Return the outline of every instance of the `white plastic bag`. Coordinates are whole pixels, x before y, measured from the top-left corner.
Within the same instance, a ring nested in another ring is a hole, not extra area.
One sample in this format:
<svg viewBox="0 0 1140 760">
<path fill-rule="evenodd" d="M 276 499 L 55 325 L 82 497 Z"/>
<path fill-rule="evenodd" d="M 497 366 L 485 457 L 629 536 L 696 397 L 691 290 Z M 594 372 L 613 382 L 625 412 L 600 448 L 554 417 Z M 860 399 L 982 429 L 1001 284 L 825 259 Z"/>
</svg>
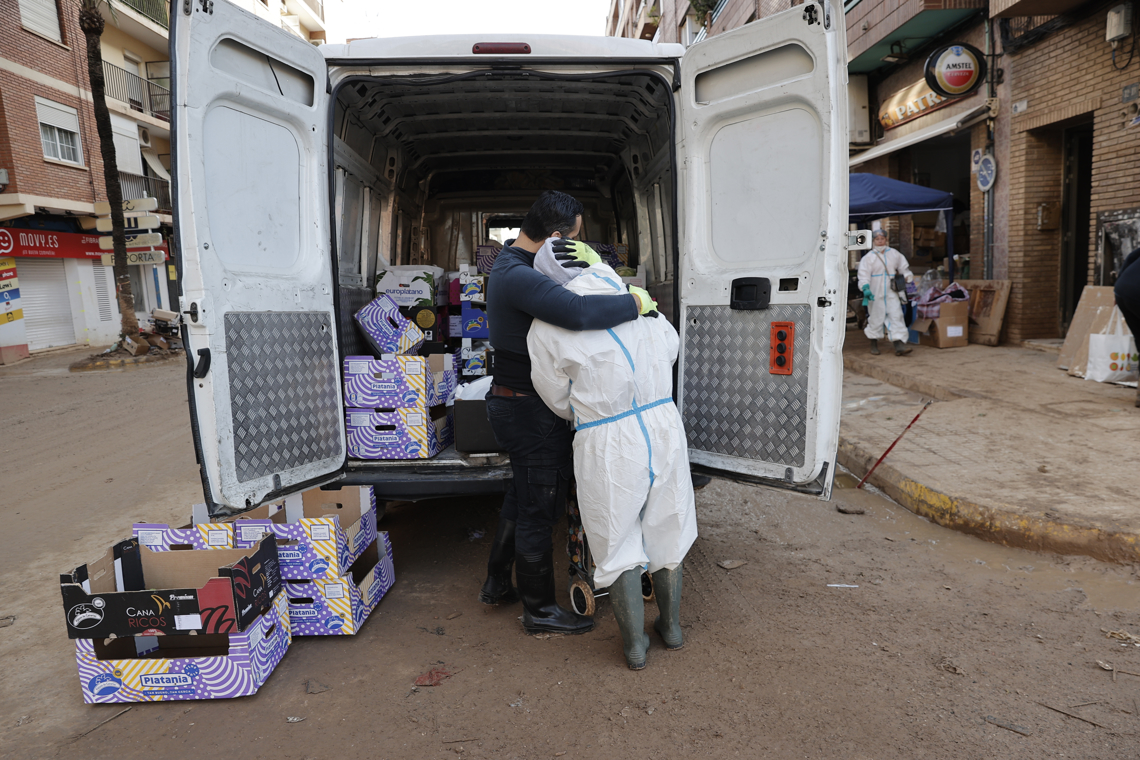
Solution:
<svg viewBox="0 0 1140 760">
<path fill-rule="evenodd" d="M 1140 361 L 1134 337 L 1129 333 L 1120 310 L 1114 307 L 1110 320 L 1105 332 L 1101 334 L 1089 334 L 1089 355 L 1087 367 L 1086 379 L 1101 382 L 1128 382 L 1137 380 Z"/>
</svg>

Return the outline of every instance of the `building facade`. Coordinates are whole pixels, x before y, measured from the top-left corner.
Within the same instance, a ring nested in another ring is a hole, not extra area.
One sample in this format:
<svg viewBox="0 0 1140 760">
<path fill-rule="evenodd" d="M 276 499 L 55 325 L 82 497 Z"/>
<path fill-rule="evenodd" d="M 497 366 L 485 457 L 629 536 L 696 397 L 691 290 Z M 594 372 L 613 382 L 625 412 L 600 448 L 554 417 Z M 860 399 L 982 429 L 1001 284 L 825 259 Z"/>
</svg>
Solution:
<svg viewBox="0 0 1140 760">
<path fill-rule="evenodd" d="M 1011 290 L 1003 328 L 1004 341 L 1063 337 L 1085 285 L 1111 285 L 1123 256 L 1140 244 L 1140 112 L 1140 14 L 1130 3 L 1069 0 L 850 0 L 845 4 L 851 110 L 851 171 L 874 173 L 954 193 L 954 251 L 947 251 L 944 225 L 932 214 L 894 217 L 881 222 L 918 270 L 955 265 L 957 277 L 1010 280 Z M 671 0 L 648 3 L 614 0 L 607 28 L 623 35 L 646 29 L 640 18 L 657 18 L 656 40 L 690 44 L 790 7 L 788 2 L 730 0 L 701 4 Z M 955 43 L 973 45 L 988 63 L 989 77 L 978 89 L 962 97 L 942 98 L 928 88 L 924 73 L 930 53 Z M 987 158 L 979 181 L 978 158 Z"/>
<path fill-rule="evenodd" d="M 30 352 L 71 344 L 108 345 L 118 338 L 120 319 L 111 267 L 104 265 L 97 232 L 96 203 L 107 199 L 88 76 L 85 39 L 78 26 L 79 0 L 0 0 L 0 123 L 0 365 L 28 357 Z M 106 99 L 111 115 L 117 164 L 124 199 L 155 198 L 162 232 L 168 232 L 171 219 L 170 175 L 169 2 L 165 0 L 115 0 L 113 14 L 105 3 L 100 8 L 106 23 L 101 42 Z M 324 39 L 322 0 L 240 0 L 239 5 L 316 45 Z M 144 324 L 153 308 L 177 310 L 173 300 L 174 262 L 163 253 L 142 257 L 154 262 L 129 266 L 137 316 Z"/>
</svg>

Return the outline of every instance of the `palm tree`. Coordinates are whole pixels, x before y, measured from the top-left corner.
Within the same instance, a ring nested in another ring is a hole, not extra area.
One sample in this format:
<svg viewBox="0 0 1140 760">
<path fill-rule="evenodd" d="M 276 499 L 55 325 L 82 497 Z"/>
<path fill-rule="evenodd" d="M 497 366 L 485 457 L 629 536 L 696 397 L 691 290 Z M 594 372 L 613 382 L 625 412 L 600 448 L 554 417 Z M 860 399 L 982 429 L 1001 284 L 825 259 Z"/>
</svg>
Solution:
<svg viewBox="0 0 1140 760">
<path fill-rule="evenodd" d="M 79 25 L 85 36 L 88 73 L 102 160 L 105 186 L 111 214 L 113 247 L 113 267 L 118 303 L 121 316 L 121 338 L 138 339 L 139 327 L 134 308 L 134 302 L 127 260 L 122 191 L 119 176 L 111 121 L 105 98 L 105 85 L 100 40 L 106 23 L 98 9 L 105 3 L 109 8 L 112 0 L 80 0 Z"/>
</svg>

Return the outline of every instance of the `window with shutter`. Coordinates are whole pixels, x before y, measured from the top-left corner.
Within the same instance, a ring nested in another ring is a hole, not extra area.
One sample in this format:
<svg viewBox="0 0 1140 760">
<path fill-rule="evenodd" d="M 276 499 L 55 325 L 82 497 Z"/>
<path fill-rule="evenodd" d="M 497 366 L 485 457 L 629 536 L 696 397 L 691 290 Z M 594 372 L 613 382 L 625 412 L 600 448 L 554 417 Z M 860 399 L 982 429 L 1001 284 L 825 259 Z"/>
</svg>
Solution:
<svg viewBox="0 0 1140 760">
<path fill-rule="evenodd" d="M 76 109 L 35 96 L 37 118 L 39 122 L 44 157 L 79 165 L 83 164 L 82 147 L 79 138 L 79 121 Z"/>
<path fill-rule="evenodd" d="M 19 5 L 22 25 L 28 29 L 58 42 L 62 42 L 58 9 L 55 0 L 19 0 Z"/>
</svg>

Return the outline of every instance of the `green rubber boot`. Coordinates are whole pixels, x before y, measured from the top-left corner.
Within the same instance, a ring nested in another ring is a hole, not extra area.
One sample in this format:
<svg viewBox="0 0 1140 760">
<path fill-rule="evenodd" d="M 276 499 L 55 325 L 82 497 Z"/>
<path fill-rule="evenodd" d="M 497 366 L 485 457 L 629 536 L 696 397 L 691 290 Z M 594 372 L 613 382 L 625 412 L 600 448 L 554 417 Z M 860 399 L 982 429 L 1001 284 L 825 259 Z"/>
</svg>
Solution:
<svg viewBox="0 0 1140 760">
<path fill-rule="evenodd" d="M 870 353 L 873 355 L 880 355 L 880 350 L 878 346 L 878 340 L 872 338 L 871 342 Z"/>
<path fill-rule="evenodd" d="M 673 569 L 661 569 L 652 574 L 654 591 L 660 615 L 654 622 L 654 628 L 662 638 L 668 650 L 680 650 L 684 645 L 683 635 L 679 620 L 679 614 L 682 591 L 682 563 Z"/>
<path fill-rule="evenodd" d="M 609 598 L 622 636 L 624 653 L 629 668 L 633 670 L 643 669 L 646 664 L 646 655 L 649 645 L 649 637 L 644 631 L 644 601 L 641 582 L 641 567 L 625 571 L 609 588 Z"/>
</svg>

